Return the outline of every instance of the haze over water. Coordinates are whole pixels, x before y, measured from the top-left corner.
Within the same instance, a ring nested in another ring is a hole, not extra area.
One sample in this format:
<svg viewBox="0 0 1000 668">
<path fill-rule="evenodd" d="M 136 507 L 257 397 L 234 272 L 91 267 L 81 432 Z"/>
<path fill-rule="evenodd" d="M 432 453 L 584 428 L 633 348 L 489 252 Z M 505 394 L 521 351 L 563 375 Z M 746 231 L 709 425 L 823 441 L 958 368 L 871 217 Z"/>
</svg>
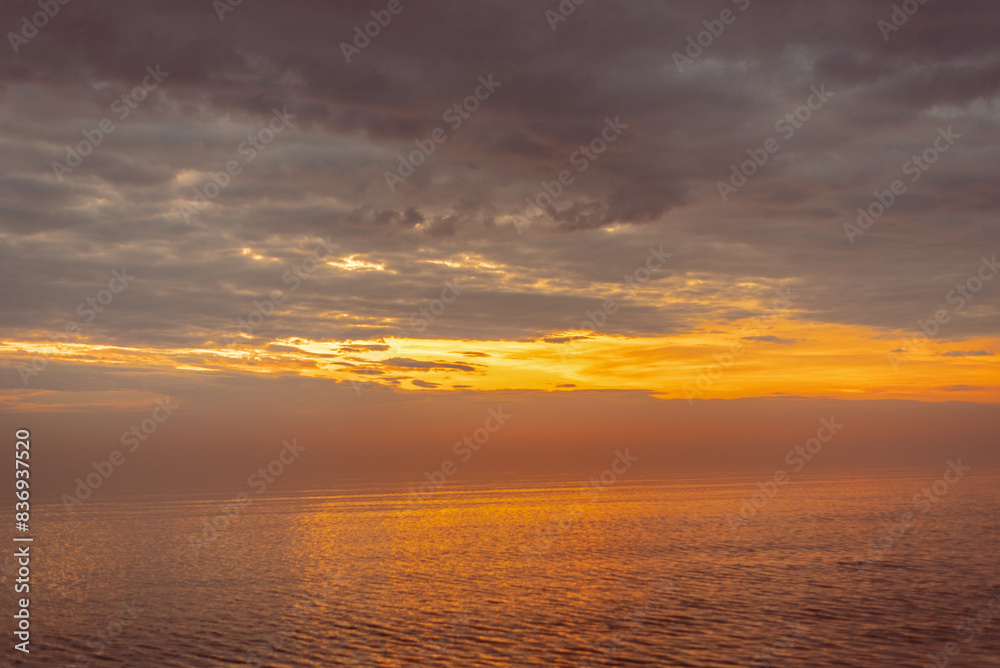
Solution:
<svg viewBox="0 0 1000 668">
<path fill-rule="evenodd" d="M 975 473 L 960 478 L 924 514 L 913 505 L 913 496 L 942 477 L 934 471 L 910 475 L 802 477 L 781 488 L 744 526 L 728 521 L 757 490 L 757 477 L 620 480 L 596 495 L 582 496 L 580 483 L 540 484 L 533 479 L 472 487 L 445 486 L 405 515 L 407 489 L 393 485 L 282 495 L 273 491 L 256 499 L 213 540 L 198 550 L 190 542 L 230 499 L 175 498 L 92 501 L 71 515 L 56 504 L 37 511 L 37 645 L 31 651 L 47 665 L 69 665 L 84 652 L 95 666 L 236 666 L 274 651 L 265 666 L 629 666 L 924 666 L 950 642 L 961 649 L 949 666 L 1000 667 L 1000 620 L 985 624 L 973 640 L 955 628 L 988 607 L 1000 583 L 1000 475 Z M 917 521 L 874 560 L 867 551 L 908 510 Z M 125 621 L 100 654 L 91 654 L 95 634 L 119 618 Z M 121 615 L 125 603 L 136 613 Z"/>
</svg>

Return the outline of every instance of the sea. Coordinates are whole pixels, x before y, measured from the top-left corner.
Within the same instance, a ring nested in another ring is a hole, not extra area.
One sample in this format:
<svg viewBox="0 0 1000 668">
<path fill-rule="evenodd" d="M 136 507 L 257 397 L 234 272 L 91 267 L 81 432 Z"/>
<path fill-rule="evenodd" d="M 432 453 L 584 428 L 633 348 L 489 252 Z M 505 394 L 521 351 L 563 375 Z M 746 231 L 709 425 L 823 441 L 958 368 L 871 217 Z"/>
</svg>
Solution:
<svg viewBox="0 0 1000 668">
<path fill-rule="evenodd" d="M 338 489 L 264 493 L 241 499 L 217 495 L 149 496 L 88 500 L 70 513 L 61 503 L 38 507 L 32 512 L 30 654 L 13 650 L 11 593 L 18 570 L 11 556 L 3 562 L 8 647 L 0 651 L 3 665 L 181 667 L 250 666 L 617 666 L 1000 667 L 1000 475 L 942 470 L 801 477 L 778 485 L 765 476 L 661 477 L 600 483 L 584 480 L 501 479 L 439 488 L 416 497 L 405 483 L 350 483 Z"/>
</svg>

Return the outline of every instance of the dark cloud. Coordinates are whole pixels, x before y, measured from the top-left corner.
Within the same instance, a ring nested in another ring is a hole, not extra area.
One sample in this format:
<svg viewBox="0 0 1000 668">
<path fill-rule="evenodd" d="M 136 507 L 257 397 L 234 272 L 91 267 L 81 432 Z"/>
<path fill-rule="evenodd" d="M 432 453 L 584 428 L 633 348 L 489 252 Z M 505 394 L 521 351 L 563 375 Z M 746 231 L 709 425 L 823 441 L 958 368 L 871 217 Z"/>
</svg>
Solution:
<svg viewBox="0 0 1000 668">
<path fill-rule="evenodd" d="M 673 58 L 718 10 L 700 3 L 611 0 L 583 5 L 553 31 L 542 6 L 495 1 L 413 3 L 348 64 L 339 45 L 370 17 L 371 3 L 294 0 L 280 4 L 243 3 L 220 22 L 211 3 L 195 0 L 69 3 L 28 43 L 0 55 L 0 239 L 0 323 L 10 337 L 52 337 L 103 284 L 112 268 L 127 267 L 138 277 L 95 321 L 81 324 L 81 340 L 184 348 L 219 345 L 277 289 L 286 297 L 245 343 L 281 345 L 294 337 L 328 341 L 368 340 L 407 332 L 411 316 L 439 296 L 446 280 L 465 286 L 457 301 L 415 337 L 532 339 L 578 328 L 588 312 L 622 291 L 622 277 L 642 266 L 648 245 L 663 245 L 675 255 L 602 327 L 602 333 L 652 336 L 686 332 L 705 323 L 753 316 L 754 310 L 731 305 L 769 299 L 779 285 L 796 285 L 800 296 L 792 310 L 799 319 L 909 331 L 948 304 L 949 291 L 976 274 L 983 254 L 1000 250 L 996 173 L 1000 52 L 994 28 L 1000 3 L 934 0 L 885 40 L 876 25 L 892 8 L 860 0 L 821 4 L 784 0 L 754 2 L 683 72 Z M 947 341 L 994 334 L 1000 289 L 991 283 L 938 334 Z M 853 245 L 843 228 L 898 178 L 908 189 Z M 773 136 L 781 148 L 723 203 L 717 185 Z M 906 163 L 932 146 L 940 128 L 961 136 L 916 182 L 904 173 Z M 69 174 L 57 175 L 53 169 L 107 118 L 116 126 Z M 823 85 L 834 94 L 788 137 L 776 125 Z M 333 264 L 321 264 L 295 287 L 284 279 L 328 237 L 338 244 Z M 385 180 L 439 129 L 447 135 L 394 190 Z M 169 75 L 122 119 L 115 103 L 142 84 L 149 66 Z M 482 76 L 500 83 L 457 128 L 445 113 L 475 95 Z M 277 108 L 295 118 L 247 161 L 247 138 L 262 136 Z M 0 7 L 0 25 L 11 31 L 37 4 L 19 0 Z M 215 181 L 227 184 L 186 223 L 180 210 Z M 628 126 L 602 149 L 608 118 Z M 532 200 L 541 205 L 527 228 L 514 227 Z M 233 159 L 241 160 L 238 175 L 224 171 Z"/>
<path fill-rule="evenodd" d="M 983 351 L 950 351 L 942 354 L 945 357 L 963 357 L 986 356 L 994 356 L 994 353 Z"/>
<path fill-rule="evenodd" d="M 550 343 L 560 344 L 589 338 L 584 336 L 568 336 L 564 337 L 547 337 L 542 339 L 543 342 Z"/>
<path fill-rule="evenodd" d="M 463 364 L 439 362 L 429 362 L 421 361 L 405 358 L 390 358 L 379 363 L 389 367 L 429 370 L 455 370 L 471 372 L 476 370 L 475 367 Z"/>
<path fill-rule="evenodd" d="M 743 337 L 742 340 L 788 345 L 797 342 L 797 339 L 793 339 L 783 338 L 772 335 L 764 335 L 766 336 L 748 337 Z"/>
</svg>

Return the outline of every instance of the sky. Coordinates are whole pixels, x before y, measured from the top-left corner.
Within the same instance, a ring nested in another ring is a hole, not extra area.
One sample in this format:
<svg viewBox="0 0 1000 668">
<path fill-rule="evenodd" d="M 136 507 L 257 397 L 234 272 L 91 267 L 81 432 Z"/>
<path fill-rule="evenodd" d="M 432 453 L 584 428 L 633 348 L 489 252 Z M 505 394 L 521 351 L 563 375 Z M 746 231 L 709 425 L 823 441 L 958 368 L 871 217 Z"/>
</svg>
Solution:
<svg viewBox="0 0 1000 668">
<path fill-rule="evenodd" d="M 64 4 L 10 1 L 0 12 L 0 412 L 0 427 L 30 426 L 48 441 L 52 487 L 62 489 L 167 399 L 181 406 L 160 424 L 117 487 L 225 485 L 298 433 L 312 444 L 309 485 L 380 470 L 431 468 L 501 404 L 521 411 L 483 447 L 485 468 L 595 466 L 631 443 L 659 466 L 772 468 L 775 455 L 810 437 L 821 417 L 855 415 L 857 427 L 832 463 L 890 467 L 941 461 L 964 448 L 995 460 L 1000 372 L 997 188 L 1000 64 L 995 1 L 862 2 L 718 1 L 713 3 L 428 1 L 357 2 L 182 0 L 117 3 L 96 0 Z"/>
</svg>

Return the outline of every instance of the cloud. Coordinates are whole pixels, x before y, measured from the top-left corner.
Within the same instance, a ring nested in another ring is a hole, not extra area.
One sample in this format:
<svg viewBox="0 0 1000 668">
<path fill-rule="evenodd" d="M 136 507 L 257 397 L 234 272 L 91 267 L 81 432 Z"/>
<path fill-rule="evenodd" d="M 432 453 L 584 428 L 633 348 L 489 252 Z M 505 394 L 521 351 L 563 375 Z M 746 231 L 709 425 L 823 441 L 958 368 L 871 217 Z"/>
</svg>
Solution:
<svg viewBox="0 0 1000 668">
<path fill-rule="evenodd" d="M 795 343 L 797 339 L 782 338 L 772 335 L 763 335 L 765 336 L 747 337 L 742 337 L 742 340 L 758 342 L 773 343 L 787 345 Z"/>
<path fill-rule="evenodd" d="M 986 351 L 979 350 L 981 351 L 949 351 L 941 354 L 944 357 L 956 357 L 993 356 L 996 354 Z"/>
<path fill-rule="evenodd" d="M 291 0 L 279 9 L 244 2 L 223 24 L 205 2 L 154 0 L 132 5 L 96 0 L 67 6 L 16 56 L 0 59 L 3 162 L 0 166 L 0 324 L 10 340 L 51 340 L 106 283 L 110 269 L 125 266 L 139 278 L 92 322 L 81 322 L 80 340 L 112 345 L 202 349 L 218 347 L 277 290 L 283 299 L 242 345 L 293 345 L 293 339 L 346 342 L 342 354 L 364 352 L 350 343 L 402 336 L 413 314 L 439 297 L 444 282 L 458 280 L 463 294 L 417 336 L 472 341 L 497 339 L 567 343 L 592 311 L 613 297 L 619 307 L 601 333 L 648 337 L 686 334 L 752 317 L 778 286 L 795 285 L 800 296 L 792 310 L 796 320 L 902 332 L 946 305 L 949 293 L 977 272 L 981 255 L 1000 248 L 999 197 L 987 175 L 1000 159 L 995 106 L 1000 90 L 1000 48 L 992 31 L 997 4 L 935 0 L 886 43 L 875 27 L 886 7 L 853 0 L 809 8 L 787 0 L 752 4 L 689 70 L 678 72 L 671 59 L 708 16 L 702 3 L 611 0 L 584 4 L 555 32 L 537 7 L 490 0 L 413 6 L 349 64 L 337 44 L 371 16 L 363 4 Z M 180 213 L 270 121 L 274 109 L 287 109 L 295 118 L 186 224 Z M 971 306 L 941 330 L 950 341 L 995 335 L 997 285 L 987 284 Z M 908 190 L 852 247 L 842 228 L 897 178 Z M 717 185 L 771 136 L 782 146 L 726 203 Z M 945 126 L 962 136 L 917 182 L 902 173 L 904 163 L 927 149 Z M 448 137 L 393 191 L 384 177 L 440 127 Z M 107 117 L 116 126 L 73 171 L 59 178 L 52 169 Z M 834 96 L 788 139 L 775 126 L 824 84 Z M 481 75 L 502 85 L 457 127 L 444 120 L 445 112 L 475 93 Z M 148 65 L 170 74 L 122 119 L 115 102 L 141 83 Z M 671 263 L 631 291 L 622 283 L 643 264 L 649 245 L 672 251 Z M 629 126 L 594 159 L 579 163 L 610 117 Z M 327 237 L 340 246 L 303 278 L 294 274 Z M 529 227 L 518 232 L 512 221 L 535 199 L 543 203 Z M 0 8 L 0 25 L 18 25 L 23 10 L 11 2 Z"/>
<path fill-rule="evenodd" d="M 343 345 L 338 348 L 339 352 L 348 353 L 355 353 L 376 352 L 389 350 L 390 346 L 383 344 L 354 344 L 350 345 Z"/>
<path fill-rule="evenodd" d="M 417 369 L 426 370 L 454 370 L 471 372 L 476 371 L 475 367 L 469 365 L 453 363 L 420 361 L 412 359 L 398 357 L 380 361 L 380 363 L 388 367 Z"/>
<path fill-rule="evenodd" d="M 584 340 L 590 337 L 580 336 L 563 336 L 559 337 L 546 337 L 541 340 L 548 343 L 560 344 L 578 340 Z"/>
</svg>

